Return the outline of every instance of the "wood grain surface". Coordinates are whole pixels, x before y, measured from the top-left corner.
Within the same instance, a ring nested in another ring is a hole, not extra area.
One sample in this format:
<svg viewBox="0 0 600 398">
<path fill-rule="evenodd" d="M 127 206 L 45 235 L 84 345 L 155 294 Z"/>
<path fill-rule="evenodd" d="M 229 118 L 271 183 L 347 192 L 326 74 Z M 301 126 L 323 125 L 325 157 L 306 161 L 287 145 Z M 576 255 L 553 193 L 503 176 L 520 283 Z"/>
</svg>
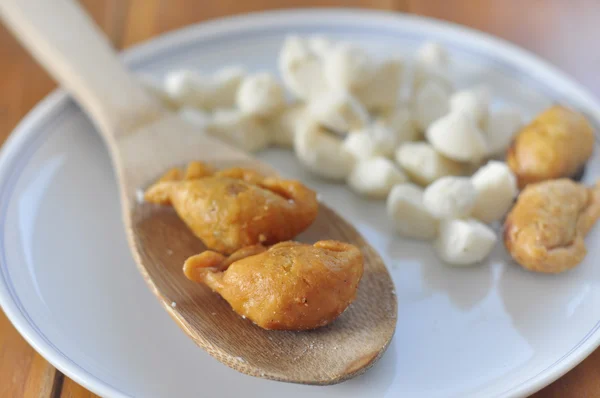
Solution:
<svg viewBox="0 0 600 398">
<path fill-rule="evenodd" d="M 544 57 L 570 74 L 600 97 L 600 52 L 595 50 L 594 39 L 600 36 L 600 2 L 595 0 L 406 0 L 256 0 L 249 2 L 230 0 L 203 2 L 192 0 L 80 0 L 111 40 L 115 47 L 123 48 L 170 30 L 212 18 L 254 11 L 279 8 L 325 6 L 365 7 L 409 12 L 447 20 L 473 27 L 512 41 Z M 24 341 L 0 311 L 0 397 L 92 397 L 96 396 L 55 370 Z M 55 87 L 54 83 L 0 25 L 0 131 L 0 142 L 7 137 L 18 122 L 32 107 Z M 534 395 L 535 398 L 558 397 L 600 397 L 600 349 L 560 379 Z"/>
</svg>

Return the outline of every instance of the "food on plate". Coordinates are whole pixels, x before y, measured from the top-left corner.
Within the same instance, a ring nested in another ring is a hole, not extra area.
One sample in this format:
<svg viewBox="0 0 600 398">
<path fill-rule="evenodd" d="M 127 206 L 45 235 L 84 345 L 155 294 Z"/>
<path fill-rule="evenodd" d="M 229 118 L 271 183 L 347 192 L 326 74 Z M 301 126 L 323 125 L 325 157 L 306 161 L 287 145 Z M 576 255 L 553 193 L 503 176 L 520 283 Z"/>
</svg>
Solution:
<svg viewBox="0 0 600 398">
<path fill-rule="evenodd" d="M 368 123 L 369 117 L 367 112 L 357 99 L 347 92 L 341 91 L 333 91 L 318 97 L 309 103 L 308 108 L 311 117 L 325 127 L 339 133 L 348 133 L 349 131 L 363 128 Z"/>
<path fill-rule="evenodd" d="M 464 112 L 472 116 L 479 128 L 484 128 L 487 124 L 489 113 L 489 109 L 491 98 L 490 90 L 485 86 L 478 86 L 473 88 L 455 92 L 450 98 L 450 110 L 453 112 Z"/>
<path fill-rule="evenodd" d="M 205 132 L 223 141 L 232 146 L 248 152 L 255 152 L 265 148 L 270 144 L 271 134 L 267 124 L 258 118 L 253 117 L 236 109 L 221 109 L 214 112 L 212 116 L 204 128 Z"/>
<path fill-rule="evenodd" d="M 398 107 L 388 109 L 378 113 L 374 122 L 375 125 L 380 125 L 392 131 L 392 132 L 397 138 L 397 144 L 419 140 L 421 136 L 418 130 L 410 110 L 405 106 L 396 106 Z"/>
<path fill-rule="evenodd" d="M 461 111 L 451 112 L 437 120 L 427 129 L 426 136 L 431 145 L 440 153 L 449 158 L 457 161 L 478 163 L 488 153 L 487 144 L 483 133 L 479 128 L 472 117 L 467 112 Z"/>
<path fill-rule="evenodd" d="M 270 139 L 272 145 L 284 148 L 293 149 L 294 143 L 294 138 L 296 133 L 301 126 L 301 123 L 305 122 L 307 115 L 306 106 L 301 103 L 296 103 L 285 108 L 272 117 L 269 123 Z"/>
<path fill-rule="evenodd" d="M 504 155 L 509 147 L 511 142 L 523 124 L 523 119 L 521 114 L 516 108 L 510 107 L 504 107 L 496 110 L 492 110 L 489 114 L 484 131 L 488 149 L 488 156 L 497 156 Z"/>
<path fill-rule="evenodd" d="M 407 142 L 399 146 L 396 151 L 395 156 L 396 161 L 413 182 L 423 186 L 427 186 L 442 177 L 449 176 L 457 176 L 462 175 L 465 171 L 465 167 L 462 163 L 446 158 L 438 152 L 427 142 Z"/>
<path fill-rule="evenodd" d="M 190 106 L 207 109 L 226 108 L 235 106 L 235 99 L 238 88 L 245 75 L 244 69 L 237 67 L 227 67 L 211 75 L 204 75 L 194 71 L 186 70 L 175 70 L 168 73 L 165 79 L 165 90 L 172 101 L 180 106 Z"/>
<path fill-rule="evenodd" d="M 394 185 L 406 182 L 407 178 L 395 165 L 392 161 L 384 157 L 376 157 L 369 159 L 357 162 L 348 178 L 348 185 L 354 192 L 368 197 L 377 198 L 385 198 L 388 194 Z"/>
<path fill-rule="evenodd" d="M 472 212 L 472 216 L 485 223 L 490 223 L 500 220 L 506 214 L 513 204 L 518 192 L 515 176 L 505 163 L 497 161 L 490 161 L 476 172 L 471 178 L 471 182 L 475 188 L 476 194 L 476 201 Z"/>
<path fill-rule="evenodd" d="M 239 109 L 244 113 L 261 117 L 268 117 L 280 111 L 285 105 L 285 94 L 283 88 L 271 74 L 265 72 L 247 76 L 242 81 L 237 91 L 236 98 L 236 103 Z"/>
<path fill-rule="evenodd" d="M 426 82 L 433 81 L 442 86 L 449 92 L 453 90 L 453 86 L 449 71 L 450 65 L 450 57 L 447 51 L 441 44 L 434 42 L 427 42 L 420 47 L 416 54 L 413 73 L 413 90 L 418 91 Z"/>
<path fill-rule="evenodd" d="M 315 220 L 318 210 L 316 194 L 298 181 L 263 176 L 255 171 L 237 168 L 228 169 L 212 173 L 209 167 L 201 163 L 193 163 L 188 169 L 186 178 L 181 170 L 173 169 L 145 192 L 145 198 L 148 202 L 173 206 L 178 215 L 192 231 L 208 248 L 224 253 L 231 253 L 243 247 L 260 243 L 271 244 L 291 239 L 304 230 Z"/>
<path fill-rule="evenodd" d="M 517 177 L 519 188 L 524 188 L 527 184 L 547 180 L 574 176 L 585 164 L 592 154 L 595 142 L 593 129 L 585 116 L 571 109 L 556 104 L 541 113 L 518 133 L 507 152 L 507 163 Z"/>
<path fill-rule="evenodd" d="M 514 107 L 493 103 L 490 88 L 482 84 L 456 90 L 452 79 L 450 55 L 443 45 L 433 42 L 424 43 L 416 52 L 412 70 L 412 82 L 404 79 L 405 61 L 395 55 L 381 58 L 355 43 L 332 40 L 323 36 L 290 36 L 284 42 L 279 55 L 280 84 L 275 76 L 267 73 L 248 74 L 241 68 L 233 67 L 208 75 L 184 70 L 169 72 L 163 88 L 150 82 L 145 85 L 183 118 L 208 134 L 247 152 L 255 152 L 271 146 L 293 149 L 300 164 L 311 173 L 328 180 L 345 182 L 352 191 L 369 198 L 386 199 L 389 218 L 400 235 L 424 240 L 437 238 L 435 246 L 440 258 L 450 264 L 475 264 L 488 255 L 496 240 L 488 225 L 503 220 L 513 205 L 518 189 L 534 182 L 581 175 L 594 147 L 593 129 L 584 116 L 563 106 L 553 106 L 540 114 L 524 129 L 522 112 Z M 186 195 L 209 197 L 210 190 L 223 191 L 228 184 L 243 184 L 248 196 L 259 198 L 256 202 L 272 200 L 285 211 L 260 213 L 266 223 L 272 219 L 276 236 L 242 237 L 247 231 L 237 225 L 232 229 L 242 231 L 236 240 L 227 235 L 227 254 L 244 245 L 291 239 L 294 231 L 306 228 L 314 218 L 317 206 L 312 191 L 296 203 L 283 203 L 291 194 L 265 185 L 266 177 L 240 170 L 211 172 L 199 168 L 195 178 L 176 172 L 148 192 L 156 203 L 173 203 L 178 211 L 194 214 L 199 210 L 182 199 Z M 218 223 L 214 222 L 195 232 L 205 240 Z M 286 230 L 279 215 L 284 213 L 297 220 Z M 221 202 L 225 212 L 236 199 L 230 198 Z M 188 223 L 200 223 L 200 218 L 188 215 Z M 249 218 L 252 208 L 243 208 L 243 217 Z M 507 163 L 495 161 L 505 154 Z M 293 95 L 291 101 L 286 100 L 286 90 Z"/>
<path fill-rule="evenodd" d="M 334 42 L 325 36 L 319 35 L 313 35 L 306 38 L 306 44 L 310 51 L 319 57 L 323 58 L 331 52 L 335 46 Z"/>
<path fill-rule="evenodd" d="M 286 87 L 299 99 L 304 100 L 308 100 L 326 92 L 330 89 L 324 71 L 322 56 L 311 49 L 307 40 L 301 38 L 297 36 L 289 36 L 284 42 L 279 55 L 279 70 Z"/>
<path fill-rule="evenodd" d="M 414 100 L 414 118 L 417 126 L 421 131 L 425 131 L 437 120 L 448 113 L 449 109 L 449 105 L 450 93 L 445 86 L 441 85 L 435 81 L 426 81 L 417 91 Z"/>
<path fill-rule="evenodd" d="M 323 56 L 325 76 L 329 85 L 334 91 L 351 92 L 366 85 L 375 73 L 375 65 L 372 59 L 364 49 L 350 43 L 342 43 L 331 47 L 328 53 Z"/>
<path fill-rule="evenodd" d="M 380 124 L 372 124 L 366 128 L 352 132 L 344 139 L 343 146 L 345 150 L 353 155 L 358 160 L 364 160 L 379 156 L 391 157 L 394 149 L 397 145 L 398 136 L 390 129 Z"/>
<path fill-rule="evenodd" d="M 434 244 L 436 252 L 441 259 L 447 264 L 454 266 L 466 266 L 479 263 L 485 259 L 491 252 L 497 240 L 496 235 L 492 229 L 479 221 L 472 219 L 450 219 L 440 221 L 438 236 Z"/>
<path fill-rule="evenodd" d="M 393 223 L 396 230 L 401 236 L 418 239 L 430 240 L 436 237 L 438 225 L 438 221 L 426 208 L 423 203 L 423 189 L 411 183 L 402 183 L 393 187 L 387 198 L 387 212 Z"/>
<path fill-rule="evenodd" d="M 307 169 L 313 173 L 327 179 L 341 181 L 345 180 L 352 170 L 355 162 L 354 157 L 343 148 L 343 140 L 332 134 L 319 124 L 313 121 L 307 121 L 297 130 L 294 141 L 294 150 L 297 157 L 301 164 Z"/>
<path fill-rule="evenodd" d="M 584 238 L 600 216 L 600 182 L 591 188 L 565 178 L 529 184 L 520 194 L 517 201 L 504 222 L 504 244 L 514 260 L 528 270 L 547 273 L 559 273 L 575 267 L 583 260 L 587 253 Z"/>
<path fill-rule="evenodd" d="M 249 319 L 262 328 L 272 330 L 304 330 L 313 329 L 327 325 L 337 318 L 350 304 L 355 298 L 358 285 L 363 273 L 363 258 L 359 249 L 351 244 L 330 240 L 317 242 L 313 245 L 289 241 L 279 243 L 267 249 L 261 246 L 256 246 L 243 248 L 228 257 L 212 251 L 207 251 L 189 258 L 184 265 L 184 273 L 190 280 L 205 284 L 224 298 L 239 315 Z"/>
<path fill-rule="evenodd" d="M 397 58 L 391 58 L 377 63 L 374 68 L 372 75 L 365 84 L 353 91 L 356 97 L 369 111 L 386 111 L 395 108 L 398 103 L 402 80 L 403 64 L 402 60 Z"/>
<path fill-rule="evenodd" d="M 437 218 L 444 219 L 462 218 L 470 215 L 475 205 L 477 198 L 477 193 L 470 179 L 466 177 L 460 177 L 446 176 L 437 180 L 426 188 L 423 194 L 423 203 L 430 213 Z"/>
<path fill-rule="evenodd" d="M 348 135 L 343 142 L 343 149 L 354 157 L 357 161 L 370 159 L 371 158 L 380 156 L 384 156 L 387 149 L 377 143 L 374 138 L 367 131 L 361 130 L 363 131 L 354 132 Z"/>
</svg>

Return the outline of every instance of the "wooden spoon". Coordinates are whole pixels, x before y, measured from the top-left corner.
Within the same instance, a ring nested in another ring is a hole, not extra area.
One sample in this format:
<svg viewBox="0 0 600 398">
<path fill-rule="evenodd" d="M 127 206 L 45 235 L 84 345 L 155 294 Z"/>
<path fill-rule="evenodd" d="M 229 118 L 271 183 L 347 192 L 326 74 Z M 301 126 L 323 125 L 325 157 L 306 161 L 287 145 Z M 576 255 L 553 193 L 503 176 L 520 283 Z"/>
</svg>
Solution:
<svg viewBox="0 0 600 398">
<path fill-rule="evenodd" d="M 38 60 L 73 96 L 93 120 L 107 144 L 118 178 L 126 233 L 135 260 L 142 275 L 163 306 L 189 337 L 213 356 L 232 368 L 249 375 L 288 382 L 323 385 L 337 383 L 362 373 L 378 359 L 388 346 L 396 326 L 397 304 L 393 283 L 382 260 L 353 227 L 322 203 L 317 220 L 301 238 L 311 242 L 321 239 L 335 239 L 352 243 L 361 248 L 365 258 L 365 269 L 356 300 L 345 313 L 329 326 L 308 332 L 265 331 L 234 313 L 228 304 L 215 293 L 186 279 L 182 271 L 183 262 L 189 256 L 206 249 L 170 208 L 146 204 L 138 199 L 140 190 L 169 168 L 193 160 L 203 160 L 219 166 L 241 165 L 274 174 L 272 169 L 247 155 L 197 131 L 163 108 L 159 102 L 145 91 L 120 63 L 105 38 L 85 13 L 69 0 L 3 0 L 0 4 L 0 13 L 4 21 Z"/>
</svg>

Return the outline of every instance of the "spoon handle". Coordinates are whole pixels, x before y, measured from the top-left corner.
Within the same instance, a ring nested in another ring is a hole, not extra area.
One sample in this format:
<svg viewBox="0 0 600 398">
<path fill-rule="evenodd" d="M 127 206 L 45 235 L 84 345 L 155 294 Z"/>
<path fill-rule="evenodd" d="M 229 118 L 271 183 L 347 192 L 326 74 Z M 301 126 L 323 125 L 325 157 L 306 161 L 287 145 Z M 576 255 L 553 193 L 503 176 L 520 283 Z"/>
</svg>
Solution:
<svg viewBox="0 0 600 398">
<path fill-rule="evenodd" d="M 125 68 L 115 53 L 106 37 L 80 6 L 71 0 L 1 0 L 0 5 L 0 16 L 5 24 L 45 69 L 69 92 L 84 109 L 96 124 L 109 144 L 114 144 L 116 138 L 147 122 L 152 120 L 162 113 L 162 107 L 136 80 Z"/>
</svg>

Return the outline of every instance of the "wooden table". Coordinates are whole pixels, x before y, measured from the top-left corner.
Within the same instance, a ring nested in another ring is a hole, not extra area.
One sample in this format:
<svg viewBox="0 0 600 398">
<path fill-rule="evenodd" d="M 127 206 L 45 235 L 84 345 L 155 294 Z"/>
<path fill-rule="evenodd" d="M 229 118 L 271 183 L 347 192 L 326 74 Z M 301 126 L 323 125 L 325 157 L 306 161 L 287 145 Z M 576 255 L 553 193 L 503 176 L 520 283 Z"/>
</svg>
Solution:
<svg viewBox="0 0 600 398">
<path fill-rule="evenodd" d="M 449 20 L 489 32 L 514 42 L 539 54 L 568 72 L 600 96 L 600 54 L 597 43 L 600 32 L 600 0 L 346 0 L 269 0 L 239 1 L 233 0 L 211 1 L 185 0 L 80 0 L 110 38 L 116 48 L 124 48 L 164 32 L 207 19 L 265 9 L 318 6 L 340 6 L 363 7 L 403 11 Z M 56 370 L 29 346 L 0 311 L 0 397 L 86 397 L 94 395 Z M 11 37 L 4 28 L 0 28 L 0 141 L 4 140 L 22 117 L 41 99 L 55 87 L 54 83 Z M 589 358 L 563 377 L 534 396 L 537 397 L 600 397 L 600 350 L 596 350 Z"/>
</svg>

